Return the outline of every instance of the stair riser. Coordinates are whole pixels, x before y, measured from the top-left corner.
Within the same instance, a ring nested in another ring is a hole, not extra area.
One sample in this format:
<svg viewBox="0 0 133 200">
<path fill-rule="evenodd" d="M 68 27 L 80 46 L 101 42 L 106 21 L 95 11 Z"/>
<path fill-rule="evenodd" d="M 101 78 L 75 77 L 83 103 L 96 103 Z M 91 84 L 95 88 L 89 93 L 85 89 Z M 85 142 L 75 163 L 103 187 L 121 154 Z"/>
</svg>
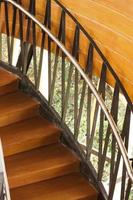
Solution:
<svg viewBox="0 0 133 200">
<path fill-rule="evenodd" d="M 97 194 L 92 195 L 94 196 L 89 196 L 89 197 L 74 199 L 77 200 L 98 200 Z"/>
<path fill-rule="evenodd" d="M 5 147 L 7 148 L 4 148 L 4 154 L 5 156 L 9 156 L 19 153 L 34 149 L 39 147 L 46 146 L 52 144 L 54 144 L 58 142 L 60 137 L 60 133 L 58 132 L 56 133 L 52 133 L 54 134 L 49 137 L 41 138 L 33 138 L 32 140 L 28 140 L 20 143 L 19 142 L 18 140 L 18 144 L 15 144 L 11 145 Z"/>
<path fill-rule="evenodd" d="M 37 115 L 39 112 L 39 105 L 36 105 L 36 106 L 26 109 L 15 112 L 12 112 L 7 115 L 0 118 L 0 127 L 2 127 L 7 126 L 13 123 L 18 122 L 22 120 L 24 120 Z"/>
<path fill-rule="evenodd" d="M 28 172 L 29 170 L 29 177 L 27 174 L 26 177 L 22 176 L 10 178 L 10 177 L 8 178 L 10 190 L 11 189 L 19 187 L 26 185 L 35 183 L 46 180 L 51 179 L 62 176 L 76 172 L 80 171 L 79 170 L 79 162 L 74 162 L 76 163 L 72 163 L 68 165 L 57 168 L 55 170 L 54 166 L 53 169 L 49 169 L 48 171 L 44 170 L 43 172 L 43 168 L 41 171 L 31 173 L 31 170 L 33 169 L 27 169 Z"/>
<path fill-rule="evenodd" d="M 18 90 L 19 84 L 19 80 L 17 80 L 8 85 L 1 87 L 0 88 L 0 96 L 5 95 L 10 93 L 15 92 Z"/>
<path fill-rule="evenodd" d="M 82 178 L 84 177 L 79 176 L 79 172 L 78 174 L 72 174 L 54 179 L 37 183 L 14 189 L 11 190 L 11 199 L 14 200 L 19 200 L 20 198 L 26 200 L 51 200 L 97 200 L 97 191 Z"/>
</svg>

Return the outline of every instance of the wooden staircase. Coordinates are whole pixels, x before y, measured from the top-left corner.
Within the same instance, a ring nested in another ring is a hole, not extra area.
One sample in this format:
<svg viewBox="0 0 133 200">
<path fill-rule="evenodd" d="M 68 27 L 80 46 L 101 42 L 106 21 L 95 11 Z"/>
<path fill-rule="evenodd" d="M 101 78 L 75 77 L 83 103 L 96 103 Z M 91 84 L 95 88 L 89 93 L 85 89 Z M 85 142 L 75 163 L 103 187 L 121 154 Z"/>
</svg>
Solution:
<svg viewBox="0 0 133 200">
<path fill-rule="evenodd" d="M 12 200 L 52 200 L 81 200 L 96 200 L 98 195 L 94 187 L 89 184 L 80 173 L 80 161 L 74 153 L 67 147 L 60 143 L 59 137 L 60 139 L 61 130 L 53 124 L 40 116 L 39 111 L 39 102 L 23 93 L 19 89 L 19 78 L 16 76 L 6 71 L 1 68 L 0 71 L 0 137 L 2 141 L 4 152 L 6 168 Z"/>
</svg>

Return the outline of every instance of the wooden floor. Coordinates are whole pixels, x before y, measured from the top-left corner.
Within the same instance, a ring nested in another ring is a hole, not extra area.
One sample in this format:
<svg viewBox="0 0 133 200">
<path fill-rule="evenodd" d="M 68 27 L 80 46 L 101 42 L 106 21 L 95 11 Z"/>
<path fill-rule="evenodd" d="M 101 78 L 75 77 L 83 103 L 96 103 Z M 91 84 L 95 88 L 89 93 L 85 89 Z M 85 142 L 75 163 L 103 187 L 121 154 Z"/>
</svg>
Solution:
<svg viewBox="0 0 133 200">
<path fill-rule="evenodd" d="M 4 151 L 5 161 L 11 196 L 11 200 L 60 200 L 96 200 L 98 195 L 96 189 L 86 181 L 84 177 L 80 173 L 80 161 L 76 155 L 67 147 L 60 143 L 60 138 L 61 130 L 45 119 L 40 116 L 39 109 L 40 105 L 38 101 L 19 91 L 19 78 L 12 74 L 0 68 L 0 111 L 0 137 L 2 141 Z"/>
</svg>

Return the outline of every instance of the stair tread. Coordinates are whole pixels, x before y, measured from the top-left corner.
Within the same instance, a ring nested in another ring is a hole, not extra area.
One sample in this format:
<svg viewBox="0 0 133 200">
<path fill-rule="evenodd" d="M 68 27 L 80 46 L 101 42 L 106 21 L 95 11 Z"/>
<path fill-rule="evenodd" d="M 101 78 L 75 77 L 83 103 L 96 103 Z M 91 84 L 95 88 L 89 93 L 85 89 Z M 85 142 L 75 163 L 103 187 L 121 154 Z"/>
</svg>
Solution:
<svg viewBox="0 0 133 200">
<path fill-rule="evenodd" d="M 23 185 L 48 179 L 70 173 L 71 172 L 78 171 L 79 167 L 79 160 L 68 148 L 58 143 L 57 144 L 49 145 L 48 146 L 35 149 L 25 152 L 11 156 L 5 158 L 6 168 L 7 168 L 7 172 L 10 188 L 18 187 Z"/>
<path fill-rule="evenodd" d="M 96 200 L 97 198 L 97 193 L 95 189 L 90 185 L 88 183 L 79 173 L 75 173 L 73 174 L 72 174 L 53 179 L 41 182 L 34 184 L 29 185 L 14 189 L 11 190 L 11 199 L 14 200 L 19 200 L 20 198 L 26 200 L 45 200 L 43 199 L 52 200 L 77 200 L 86 198 Z"/>
<path fill-rule="evenodd" d="M 56 126 L 44 119 L 40 116 L 37 116 L 23 121 L 21 121 L 5 127 L 1 127 L 0 130 L 0 137 L 2 141 L 4 152 L 4 156 L 10 155 L 31 149 L 37 147 L 55 142 L 57 142 L 58 139 L 60 134 L 60 131 Z"/>
<path fill-rule="evenodd" d="M 7 85 L 8 85 L 13 82 L 19 79 L 18 78 L 16 75 L 15 75 L 1 68 L 0 69 L 0 87 Z"/>
<path fill-rule="evenodd" d="M 17 92 L 5 95 L 0 97 L 0 108 L 1 112 L 0 113 L 0 117 L 2 117 L 8 113 L 13 112 L 15 112 L 20 110 L 24 108 L 28 108 L 32 106 L 34 106 L 38 104 L 39 104 L 39 103 L 30 97 L 23 93 L 19 91 L 17 91 Z"/>
</svg>

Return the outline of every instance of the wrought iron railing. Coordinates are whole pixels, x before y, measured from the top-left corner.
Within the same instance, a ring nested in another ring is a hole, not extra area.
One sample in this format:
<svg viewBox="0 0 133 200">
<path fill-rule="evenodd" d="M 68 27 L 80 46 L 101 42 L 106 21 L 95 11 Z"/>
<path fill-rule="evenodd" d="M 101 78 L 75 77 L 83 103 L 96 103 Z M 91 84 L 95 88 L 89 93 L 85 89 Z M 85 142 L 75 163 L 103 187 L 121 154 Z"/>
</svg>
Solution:
<svg viewBox="0 0 133 200">
<path fill-rule="evenodd" d="M 37 91 L 40 90 L 43 78 L 44 59 L 47 60 L 48 68 L 48 97 L 47 99 L 49 107 L 55 111 L 60 119 L 60 123 L 67 125 L 87 164 L 92 170 L 95 178 L 105 198 L 109 200 L 114 199 L 117 192 L 117 199 L 125 200 L 131 198 L 131 192 L 133 180 L 133 172 L 131 162 L 128 153 L 129 149 L 130 125 L 131 114 L 133 110 L 132 102 L 118 77 L 96 44 L 93 40 L 73 16 L 56 0 L 46 0 L 46 9 L 44 15 L 44 23 L 42 24 L 36 17 L 35 1 L 31 0 L 27 11 L 21 6 L 22 2 L 21 0 L 12 1 L 12 0 L 1 1 L 1 6 L 5 11 L 4 22 L 5 28 L 1 34 L 1 40 L 5 37 L 7 45 L 5 49 L 1 54 L 1 60 L 18 69 L 24 76 L 26 75 L 33 83 Z M 66 21 L 69 19 L 75 25 L 75 31 L 73 37 L 73 42 L 69 47 L 67 33 Z M 60 10 L 60 21 L 59 26 L 55 25 L 52 20 L 52 13 L 55 11 L 53 6 L 57 5 Z M 80 52 L 82 48 L 82 37 L 85 40 L 88 47 L 86 49 L 88 56 L 84 61 Z M 99 63 L 99 76 L 95 75 L 94 64 L 95 57 L 99 57 L 102 63 Z M 20 46 L 18 50 L 19 54 L 15 52 L 16 36 L 19 40 Z M 54 25 L 58 30 L 58 34 L 52 32 Z M 108 83 L 108 76 L 112 81 L 112 88 Z M 7 58 L 3 56 L 7 52 Z M 47 53 L 45 57 L 44 48 Z M 14 56 L 16 61 L 14 63 Z"/>
</svg>

